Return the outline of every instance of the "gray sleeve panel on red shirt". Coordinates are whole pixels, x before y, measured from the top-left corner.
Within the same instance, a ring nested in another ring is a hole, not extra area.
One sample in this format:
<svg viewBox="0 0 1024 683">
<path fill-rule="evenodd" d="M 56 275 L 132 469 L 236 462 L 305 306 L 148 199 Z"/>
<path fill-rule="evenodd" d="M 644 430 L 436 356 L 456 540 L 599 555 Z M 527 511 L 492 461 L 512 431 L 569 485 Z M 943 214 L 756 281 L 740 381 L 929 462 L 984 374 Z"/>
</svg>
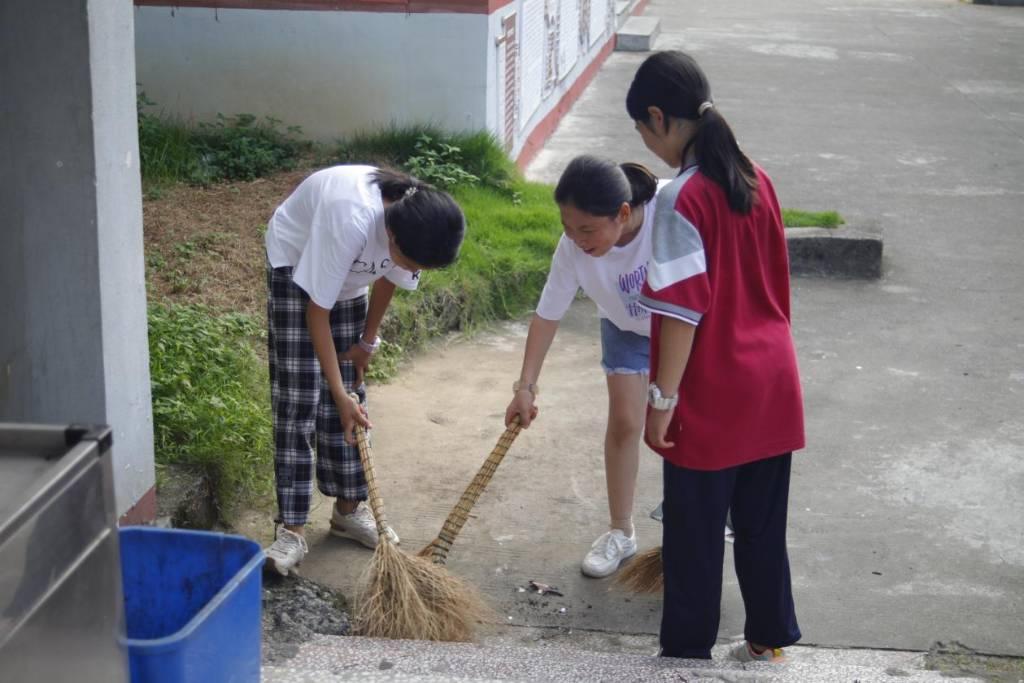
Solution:
<svg viewBox="0 0 1024 683">
<path fill-rule="evenodd" d="M 693 276 L 706 272 L 703 242 L 696 227 L 676 210 L 676 200 L 684 185 L 698 170 L 694 167 L 681 175 L 659 191 L 652 240 L 652 255 L 648 275 L 648 283 L 653 291 L 657 291 Z"/>
</svg>

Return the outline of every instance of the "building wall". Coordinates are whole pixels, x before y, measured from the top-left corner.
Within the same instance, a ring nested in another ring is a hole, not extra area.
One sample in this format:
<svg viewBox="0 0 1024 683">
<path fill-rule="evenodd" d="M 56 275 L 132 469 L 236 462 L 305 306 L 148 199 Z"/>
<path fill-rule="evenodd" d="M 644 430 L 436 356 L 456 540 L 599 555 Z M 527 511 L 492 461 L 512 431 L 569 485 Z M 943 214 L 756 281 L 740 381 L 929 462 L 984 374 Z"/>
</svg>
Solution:
<svg viewBox="0 0 1024 683">
<path fill-rule="evenodd" d="M 568 109 L 613 46 L 616 23 L 613 0 L 514 0 L 491 13 L 489 22 L 488 89 L 488 126 L 506 145 L 512 155 L 523 166 L 553 130 L 564 110 Z"/>
<path fill-rule="evenodd" d="M 616 23 L 613 0 L 260 0 L 179 0 L 135 0 L 138 77 L 142 89 L 167 112 L 187 119 L 210 120 L 218 113 L 268 115 L 302 128 L 305 134 L 321 141 L 391 123 L 402 124 L 433 122 L 451 130 L 491 130 L 521 164 L 536 152 L 595 69 L 612 48 Z"/>
<path fill-rule="evenodd" d="M 66 424 L 74 422 L 110 424 L 114 430 L 113 451 L 117 509 L 122 515 L 152 496 L 154 477 L 143 258 L 141 198 L 134 99 L 134 74 L 131 6 L 99 0 L 40 3 L 36 0 L 6 0 L 0 4 L 0 83 L 4 83 L 0 119 L 0 206 L 4 207 L 3 246 L 0 250 L 0 392 L 0 421 Z"/>
<path fill-rule="evenodd" d="M 328 141 L 347 133 L 383 125 L 432 122 L 453 130 L 485 128 L 487 87 L 485 64 L 488 16 L 480 13 L 420 13 L 141 6 L 135 8 L 138 81 L 142 90 L 166 112 L 189 119 L 210 120 L 218 113 L 270 115 L 289 125 L 300 125 L 307 137 Z"/>
</svg>

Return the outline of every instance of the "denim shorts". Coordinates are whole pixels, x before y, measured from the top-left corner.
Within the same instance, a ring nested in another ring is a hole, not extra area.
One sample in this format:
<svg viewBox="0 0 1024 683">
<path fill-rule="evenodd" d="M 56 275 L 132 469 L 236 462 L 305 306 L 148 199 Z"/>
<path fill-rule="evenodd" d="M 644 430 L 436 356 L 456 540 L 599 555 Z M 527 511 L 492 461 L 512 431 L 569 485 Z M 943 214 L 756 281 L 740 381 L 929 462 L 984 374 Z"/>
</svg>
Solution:
<svg viewBox="0 0 1024 683">
<path fill-rule="evenodd" d="M 602 350 L 602 367 L 607 375 L 618 374 L 649 374 L 650 338 L 633 332 L 621 330 L 609 320 L 602 317 L 600 321 Z"/>
</svg>

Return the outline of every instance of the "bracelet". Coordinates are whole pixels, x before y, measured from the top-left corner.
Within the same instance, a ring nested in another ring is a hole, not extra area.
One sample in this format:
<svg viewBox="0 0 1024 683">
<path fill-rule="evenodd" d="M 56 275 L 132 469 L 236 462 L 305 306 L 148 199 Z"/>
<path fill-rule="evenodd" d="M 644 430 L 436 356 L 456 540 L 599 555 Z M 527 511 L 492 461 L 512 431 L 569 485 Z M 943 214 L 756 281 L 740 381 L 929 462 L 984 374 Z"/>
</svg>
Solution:
<svg viewBox="0 0 1024 683">
<path fill-rule="evenodd" d="M 377 351 L 381 344 L 381 338 L 376 335 L 372 343 L 367 343 L 361 336 L 357 343 L 361 349 L 367 353 L 372 354 Z"/>
<path fill-rule="evenodd" d="M 524 390 L 529 391 L 535 398 L 539 393 L 539 389 L 536 383 L 528 383 L 517 380 L 513 384 L 513 393 L 517 393 Z"/>
</svg>

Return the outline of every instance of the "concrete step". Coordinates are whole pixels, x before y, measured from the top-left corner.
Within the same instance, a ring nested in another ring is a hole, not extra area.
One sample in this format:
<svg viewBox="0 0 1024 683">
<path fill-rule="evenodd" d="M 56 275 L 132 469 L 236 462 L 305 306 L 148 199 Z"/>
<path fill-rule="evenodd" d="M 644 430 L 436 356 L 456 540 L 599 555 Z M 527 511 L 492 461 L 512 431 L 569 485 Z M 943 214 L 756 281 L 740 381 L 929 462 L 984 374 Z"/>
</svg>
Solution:
<svg viewBox="0 0 1024 683">
<path fill-rule="evenodd" d="M 425 683 L 484 681 L 645 682 L 649 681 L 810 682 L 857 681 L 861 683 L 948 683 L 949 679 L 938 672 L 925 670 L 923 653 L 795 647 L 787 649 L 788 662 L 778 665 L 739 663 L 728 658 L 729 646 L 716 647 L 711 661 L 662 659 L 652 656 L 583 650 L 552 645 L 536 647 L 502 646 L 321 636 L 301 646 L 295 659 L 263 666 L 263 683 L 333 683 L 345 681 L 417 681 Z M 977 679 L 957 678 L 965 682 Z"/>
<path fill-rule="evenodd" d="M 646 16 L 630 16 L 617 32 L 616 51 L 651 51 L 660 32 L 660 18 Z"/>
</svg>

